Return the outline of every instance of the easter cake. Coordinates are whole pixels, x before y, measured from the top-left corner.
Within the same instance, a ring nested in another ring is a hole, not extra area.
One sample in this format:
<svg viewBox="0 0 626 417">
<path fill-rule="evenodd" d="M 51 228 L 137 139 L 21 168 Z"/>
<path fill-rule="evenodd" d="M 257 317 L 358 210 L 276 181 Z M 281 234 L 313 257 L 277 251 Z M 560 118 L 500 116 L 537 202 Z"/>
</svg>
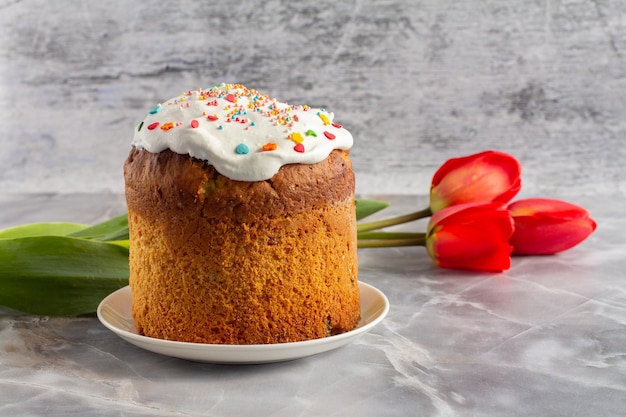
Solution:
<svg viewBox="0 0 626 417">
<path fill-rule="evenodd" d="M 354 190 L 354 176 L 348 154 L 354 139 L 325 109 L 284 103 L 241 85 L 221 84 L 211 88 L 192 90 L 154 107 L 136 129 L 130 153 L 124 165 L 130 236 L 130 279 L 133 318 L 139 334 L 160 339 L 215 344 L 259 344 L 293 342 L 325 337 L 355 329 L 360 318 Z"/>
</svg>

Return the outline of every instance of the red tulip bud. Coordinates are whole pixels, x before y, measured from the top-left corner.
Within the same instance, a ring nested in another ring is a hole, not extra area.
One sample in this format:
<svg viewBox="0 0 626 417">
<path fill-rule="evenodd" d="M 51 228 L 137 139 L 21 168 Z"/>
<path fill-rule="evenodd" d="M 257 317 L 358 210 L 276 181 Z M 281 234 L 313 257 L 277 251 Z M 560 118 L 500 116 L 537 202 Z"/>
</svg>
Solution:
<svg viewBox="0 0 626 417">
<path fill-rule="evenodd" d="M 537 198 L 517 201 L 508 206 L 515 223 L 515 231 L 511 239 L 511 243 L 513 247 L 513 255 L 545 255 L 557 253 L 568 249 L 583 241 L 596 229 L 596 224 L 585 209 L 570 203 L 558 200 Z"/>
<path fill-rule="evenodd" d="M 432 181 L 430 195 L 430 208 L 433 213 L 451 205 L 478 202 L 498 202 L 504 204 L 511 200 L 521 188 L 521 165 L 512 155 L 495 151 L 486 151 L 465 157 L 451 159 L 444 163 L 434 175 Z"/>
<path fill-rule="evenodd" d="M 509 213 L 500 203 L 468 203 L 442 209 L 433 215 L 428 225 L 426 237 L 426 247 L 429 254 L 436 264 L 441 267 L 495 272 L 505 270 L 510 267 L 510 258 L 511 248 L 509 240 L 513 232 L 513 222 Z"/>
</svg>

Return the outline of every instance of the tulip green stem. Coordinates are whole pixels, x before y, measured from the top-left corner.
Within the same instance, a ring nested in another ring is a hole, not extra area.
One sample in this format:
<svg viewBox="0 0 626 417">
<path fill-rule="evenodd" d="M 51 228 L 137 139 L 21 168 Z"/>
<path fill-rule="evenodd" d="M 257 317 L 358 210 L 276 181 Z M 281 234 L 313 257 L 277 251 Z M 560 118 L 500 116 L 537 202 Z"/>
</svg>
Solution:
<svg viewBox="0 0 626 417">
<path fill-rule="evenodd" d="M 383 239 L 379 240 L 359 240 L 357 244 L 357 248 L 366 248 L 389 247 L 412 246 L 424 246 L 426 240 L 422 239 L 392 239 L 386 240 Z"/>
<path fill-rule="evenodd" d="M 380 232 L 362 232 L 357 234 L 358 238 L 358 242 L 357 247 L 362 248 L 385 247 L 408 246 L 425 246 L 426 234 L 424 233 Z"/>
<path fill-rule="evenodd" d="M 432 215 L 430 208 L 428 208 L 409 214 L 391 218 L 367 223 L 362 223 L 357 225 L 357 232 L 366 232 L 379 229 L 412 221 L 427 217 Z"/>
<path fill-rule="evenodd" d="M 425 239 L 425 233 L 401 232 L 357 232 L 358 239 L 365 240 L 379 240 L 402 239 Z"/>
</svg>

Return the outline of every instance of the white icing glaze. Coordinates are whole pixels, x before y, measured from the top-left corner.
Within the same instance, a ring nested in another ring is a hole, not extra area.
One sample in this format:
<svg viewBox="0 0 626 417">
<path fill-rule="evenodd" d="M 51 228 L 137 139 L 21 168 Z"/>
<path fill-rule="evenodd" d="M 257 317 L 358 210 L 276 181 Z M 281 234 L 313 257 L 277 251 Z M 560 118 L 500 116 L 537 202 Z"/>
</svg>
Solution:
<svg viewBox="0 0 626 417">
<path fill-rule="evenodd" d="M 335 149 L 350 149 L 353 143 L 352 135 L 340 125 L 333 123 L 333 114 L 325 110 L 301 105 L 296 106 L 281 102 L 240 85 L 222 84 L 206 90 L 189 91 L 155 107 L 137 127 L 132 144 L 136 148 L 155 153 L 168 149 L 180 154 L 188 154 L 196 158 L 208 161 L 218 172 L 234 180 L 245 181 L 259 181 L 268 179 L 277 173 L 281 166 L 294 163 L 311 164 L 322 161 Z M 275 150 L 263 150 L 269 144 L 275 144 Z"/>
</svg>

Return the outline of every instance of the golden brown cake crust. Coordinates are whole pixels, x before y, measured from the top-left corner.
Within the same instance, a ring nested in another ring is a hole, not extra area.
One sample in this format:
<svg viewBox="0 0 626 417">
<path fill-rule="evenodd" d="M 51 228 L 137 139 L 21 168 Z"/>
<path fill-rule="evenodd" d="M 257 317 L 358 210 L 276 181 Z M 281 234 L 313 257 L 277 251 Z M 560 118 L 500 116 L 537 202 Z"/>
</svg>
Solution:
<svg viewBox="0 0 626 417">
<path fill-rule="evenodd" d="M 249 219 L 249 216 L 272 217 L 308 210 L 312 206 L 325 205 L 330 201 L 339 201 L 354 195 L 354 177 L 347 151 L 335 150 L 323 162 L 308 165 L 300 164 L 286 165 L 270 180 L 254 182 L 235 181 L 221 175 L 214 168 L 203 161 L 167 150 L 156 154 L 132 148 L 125 164 L 126 192 L 128 204 L 146 217 L 158 217 L 159 213 L 175 210 L 198 210 L 204 207 L 203 218 Z M 154 194 L 147 194 L 146 189 L 154 190 Z"/>
<path fill-rule="evenodd" d="M 321 337 L 353 329 L 360 319 L 356 249 L 356 222 L 354 210 L 354 177 L 347 151 L 334 150 L 326 160 L 317 164 L 284 166 L 270 181 L 242 182 L 230 180 L 202 161 L 169 151 L 155 154 L 133 148 L 124 166 L 131 242 L 130 258 L 133 317 L 140 333 L 157 338 L 195 342 L 244 344 L 298 341 Z"/>
</svg>

